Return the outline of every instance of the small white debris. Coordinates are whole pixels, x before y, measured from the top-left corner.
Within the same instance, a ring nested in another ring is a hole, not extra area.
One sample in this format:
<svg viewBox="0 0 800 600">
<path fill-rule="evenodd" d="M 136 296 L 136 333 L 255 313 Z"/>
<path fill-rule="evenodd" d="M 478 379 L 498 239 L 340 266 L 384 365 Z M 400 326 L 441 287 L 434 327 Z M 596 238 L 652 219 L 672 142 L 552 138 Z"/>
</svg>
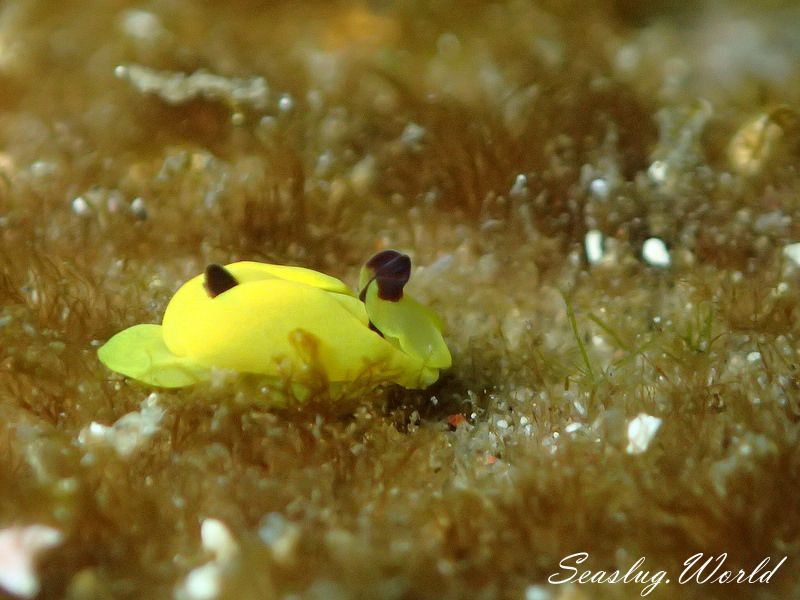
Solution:
<svg viewBox="0 0 800 600">
<path fill-rule="evenodd" d="M 792 261 L 795 265 L 800 266 L 800 242 L 796 243 L 789 244 L 783 247 L 783 254 Z"/>
<path fill-rule="evenodd" d="M 545 586 L 541 585 L 529 585 L 525 590 L 525 596 L 524 600 L 550 600 L 552 596 L 549 590 Z"/>
<path fill-rule="evenodd" d="M 218 564 L 214 562 L 210 562 L 194 569 L 189 573 L 184 583 L 183 587 L 175 597 L 188 600 L 212 600 L 218 596 L 221 588 L 221 571 Z"/>
<path fill-rule="evenodd" d="M 759 215 L 752 224 L 753 230 L 757 233 L 770 235 L 777 237 L 784 234 L 791 225 L 791 216 L 784 214 L 781 210 L 776 210 Z"/>
<path fill-rule="evenodd" d="M 222 587 L 222 578 L 225 570 L 238 553 L 239 547 L 226 525 L 217 519 L 207 518 L 201 525 L 201 536 L 203 549 L 215 556 L 212 560 L 190 571 L 183 583 L 176 588 L 175 593 L 176 600 L 212 600 L 219 595 Z"/>
<path fill-rule="evenodd" d="M 142 403 L 139 411 L 126 414 L 118 420 L 110 427 L 97 422 L 92 422 L 79 433 L 78 440 L 79 444 L 86 445 L 97 443 L 104 443 L 112 447 L 121 457 L 128 457 L 137 450 L 158 431 L 160 423 L 164 415 L 164 410 L 159 407 L 157 393 L 151 393 Z"/>
<path fill-rule="evenodd" d="M 47 177 L 55 175 L 59 169 L 56 163 L 40 160 L 31 164 L 29 169 L 33 176 L 39 178 Z"/>
<path fill-rule="evenodd" d="M 278 103 L 278 108 L 280 111 L 285 113 L 291 111 L 294 107 L 295 103 L 293 98 L 289 93 L 285 93 L 280 96 Z"/>
<path fill-rule="evenodd" d="M 238 546 L 230 531 L 224 523 L 217 519 L 209 518 L 203 520 L 201 527 L 201 534 L 202 544 L 205 550 L 214 554 L 216 560 L 225 562 L 233 558 L 238 551 Z"/>
<path fill-rule="evenodd" d="M 758 362 L 761 360 L 761 356 L 760 352 L 756 351 L 754 351 L 747 354 L 746 359 L 749 363 L 753 364 Z"/>
<path fill-rule="evenodd" d="M 504 419 L 500 419 L 496 421 L 496 426 L 500 429 L 506 429 L 510 426 L 509 425 L 508 421 Z"/>
<path fill-rule="evenodd" d="M 587 258 L 590 264 L 597 264 L 602 260 L 605 253 L 604 248 L 604 235 L 598 230 L 589 230 L 585 236 L 584 245 Z"/>
<path fill-rule="evenodd" d="M 591 341 L 592 345 L 599 348 L 604 348 L 608 346 L 607 341 L 602 336 L 598 335 L 591 335 Z"/>
<path fill-rule="evenodd" d="M 144 221 L 147 217 L 147 212 L 143 198 L 137 196 L 131 203 L 131 212 L 139 219 Z"/>
<path fill-rule="evenodd" d="M 668 173 L 668 165 L 666 161 L 656 160 L 648 167 L 648 174 L 652 181 L 658 184 L 662 184 L 666 181 Z"/>
<path fill-rule="evenodd" d="M 627 435 L 629 442 L 625 451 L 630 454 L 640 454 L 646 451 L 650 443 L 660 427 L 662 423 L 662 419 L 641 413 L 628 423 Z"/>
<path fill-rule="evenodd" d="M 41 584 L 35 571 L 35 563 L 39 554 L 63 542 L 63 534 L 56 529 L 42 525 L 31 525 L 29 526 L 15 526 L 0 530 L 0 586 L 11 594 L 26 598 L 32 598 L 38 594 Z"/>
<path fill-rule="evenodd" d="M 482 222 L 480 227 L 482 232 L 492 232 L 501 229 L 503 225 L 503 221 L 498 219 L 487 219 Z"/>
<path fill-rule="evenodd" d="M 143 41 L 152 41 L 165 33 L 163 26 L 158 16 L 148 11 L 136 9 L 124 11 L 121 21 L 121 26 L 124 33 L 130 37 L 136 39 Z"/>
<path fill-rule="evenodd" d="M 773 156 L 780 140 L 784 135 L 784 131 L 778 123 L 774 122 L 771 114 L 762 113 L 742 125 L 731 139 L 727 149 L 727 154 L 730 164 L 736 172 L 748 176 L 757 175 Z"/>
<path fill-rule="evenodd" d="M 510 190 L 509 194 L 511 198 L 525 198 L 528 194 L 528 185 L 527 176 L 524 174 L 518 174 Z"/>
<path fill-rule="evenodd" d="M 354 191 L 359 195 L 366 195 L 369 191 L 376 177 L 376 160 L 372 155 L 368 155 L 354 165 L 351 172 L 350 179 Z"/>
<path fill-rule="evenodd" d="M 610 186 L 607 180 L 601 177 L 597 177 L 589 183 L 589 189 L 591 193 L 595 198 L 603 200 L 607 199 L 610 192 Z"/>
<path fill-rule="evenodd" d="M 78 436 L 78 441 L 80 445 L 86 445 L 88 444 L 104 442 L 107 434 L 111 429 L 111 427 L 103 425 L 100 423 L 92 421 L 87 427 L 85 427 L 81 430 Z"/>
<path fill-rule="evenodd" d="M 425 128 L 414 122 L 409 122 L 404 128 L 400 136 L 401 143 L 414 150 L 418 150 L 427 132 Z"/>
<path fill-rule="evenodd" d="M 565 432 L 570 434 L 575 432 L 581 429 L 584 426 L 580 423 L 577 422 L 573 422 L 568 424 L 565 428 Z"/>
<path fill-rule="evenodd" d="M 279 564 L 288 565 L 294 560 L 298 543 L 300 539 L 300 530 L 298 526 L 288 521 L 279 513 L 269 513 L 262 519 L 258 532 L 259 537 L 272 552 L 273 557 Z"/>
<path fill-rule="evenodd" d="M 72 210 L 75 214 L 81 217 L 87 217 L 91 215 L 91 209 L 87 201 L 81 196 L 73 199 L 71 204 Z"/>
<path fill-rule="evenodd" d="M 644 243 L 642 251 L 642 255 L 645 261 L 652 266 L 663 267 L 669 267 L 671 263 L 671 258 L 665 243 L 659 238 L 652 237 L 647 239 Z"/>
<path fill-rule="evenodd" d="M 616 69 L 627 74 L 632 74 L 639 66 L 642 60 L 642 53 L 635 43 L 630 43 L 621 47 L 614 56 L 614 65 Z"/>
<path fill-rule="evenodd" d="M 557 432 L 555 432 L 547 436 L 542 439 L 542 445 L 553 455 L 557 450 L 558 437 L 559 437 Z"/>
<path fill-rule="evenodd" d="M 585 417 L 587 413 L 587 411 L 585 407 L 582 402 L 578 399 L 573 400 L 573 406 L 580 416 Z"/>
</svg>

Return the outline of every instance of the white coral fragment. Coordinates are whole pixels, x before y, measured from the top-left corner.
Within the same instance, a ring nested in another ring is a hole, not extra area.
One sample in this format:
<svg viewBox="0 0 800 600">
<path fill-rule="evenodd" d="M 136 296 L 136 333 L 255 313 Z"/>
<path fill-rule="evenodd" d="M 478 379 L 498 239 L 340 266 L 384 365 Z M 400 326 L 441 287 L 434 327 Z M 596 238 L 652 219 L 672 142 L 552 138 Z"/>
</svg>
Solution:
<svg viewBox="0 0 800 600">
<path fill-rule="evenodd" d="M 643 245 L 642 254 L 645 261 L 652 266 L 661 267 L 669 267 L 671 263 L 671 259 L 670 254 L 664 241 L 658 238 L 653 237 L 646 240 Z"/>
<path fill-rule="evenodd" d="M 646 451 L 650 443 L 659 429 L 662 423 L 662 419 L 641 413 L 629 422 L 627 431 L 628 443 L 626 450 L 627 454 L 640 454 Z"/>
<path fill-rule="evenodd" d="M 800 243 L 794 243 L 783 246 L 783 254 L 792 261 L 795 265 L 800 266 Z"/>
<path fill-rule="evenodd" d="M 158 71 L 141 65 L 132 64 L 116 66 L 115 75 L 119 78 L 129 81 L 141 93 L 153 93 L 169 104 L 178 105 L 199 98 L 215 101 L 223 101 L 235 106 L 248 106 L 256 110 L 264 110 L 267 106 L 270 91 L 264 77 L 240 78 L 230 78 L 200 70 L 188 75 L 180 72 Z"/>
<path fill-rule="evenodd" d="M 233 558 L 238 550 L 238 546 L 230 531 L 225 524 L 217 519 L 207 518 L 202 522 L 201 529 L 201 536 L 203 548 L 214 555 L 216 560 L 225 562 Z"/>
<path fill-rule="evenodd" d="M 15 526 L 0 530 L 0 585 L 4 590 L 13 595 L 25 598 L 32 598 L 38 594 L 40 587 L 40 583 L 35 570 L 35 562 L 39 554 L 61 543 L 64 535 L 56 529 L 43 525 L 31 525 L 29 526 Z"/>
<path fill-rule="evenodd" d="M 239 552 L 239 547 L 230 531 L 224 523 L 216 519 L 208 518 L 201 523 L 201 536 L 203 549 L 215 556 L 212 560 L 190 571 L 183 583 L 175 591 L 175 600 L 212 600 L 218 597 L 222 589 L 223 576 L 224 572 L 231 564 Z"/>
<path fill-rule="evenodd" d="M 82 429 L 79 435 L 78 440 L 81 445 L 87 445 L 95 443 L 108 444 L 123 458 L 129 457 L 158 432 L 161 421 L 164 415 L 164 411 L 158 404 L 158 395 L 152 392 L 142 403 L 139 411 L 126 414 L 110 426 L 95 422 Z"/>
<path fill-rule="evenodd" d="M 585 236 L 584 245 L 587 258 L 590 264 L 597 264 L 602 261 L 605 254 L 604 243 L 604 235 L 598 230 L 588 230 Z"/>
</svg>

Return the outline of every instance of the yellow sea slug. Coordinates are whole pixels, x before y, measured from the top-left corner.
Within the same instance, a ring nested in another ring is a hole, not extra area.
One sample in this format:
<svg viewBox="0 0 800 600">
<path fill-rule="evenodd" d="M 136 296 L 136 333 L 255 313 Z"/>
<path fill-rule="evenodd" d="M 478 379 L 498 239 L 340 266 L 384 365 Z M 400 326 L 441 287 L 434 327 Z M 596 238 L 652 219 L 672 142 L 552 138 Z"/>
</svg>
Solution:
<svg viewBox="0 0 800 600">
<path fill-rule="evenodd" d="M 109 369 L 152 386 L 181 387 L 210 379 L 214 368 L 256 374 L 302 386 L 319 377 L 333 386 L 358 381 L 373 383 L 393 382 L 408 388 L 423 388 L 438 380 L 439 371 L 451 366 L 451 356 L 441 334 L 442 323 L 434 313 L 409 297 L 403 290 L 412 270 L 409 257 L 388 249 L 375 255 L 362 269 L 358 297 L 340 280 L 309 269 L 252 262 L 239 262 L 223 266 L 211 264 L 204 273 L 186 282 L 169 301 L 161 325 L 149 324 L 136 325 L 117 334 L 98 350 L 98 357 Z"/>
</svg>

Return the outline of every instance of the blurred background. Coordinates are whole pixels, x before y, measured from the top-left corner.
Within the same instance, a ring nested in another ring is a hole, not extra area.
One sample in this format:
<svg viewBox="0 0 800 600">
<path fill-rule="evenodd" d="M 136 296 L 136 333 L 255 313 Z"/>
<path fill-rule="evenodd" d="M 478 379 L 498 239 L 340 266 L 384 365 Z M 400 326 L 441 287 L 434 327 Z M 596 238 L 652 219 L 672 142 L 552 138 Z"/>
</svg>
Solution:
<svg viewBox="0 0 800 600">
<path fill-rule="evenodd" d="M 562 556 L 589 551 L 588 569 L 626 569 L 639 557 L 676 578 L 689 555 L 729 553 L 729 569 L 752 569 L 766 556 L 791 558 L 769 585 L 660 585 L 652 598 L 790 598 L 800 593 L 794 562 L 799 555 L 798 350 L 800 7 L 795 1 L 539 1 L 334 2 L 18 1 L 0 3 L 0 438 L 0 586 L 11 595 L 50 598 L 523 598 L 530 600 L 639 597 L 638 584 L 547 585 Z M 278 409 L 253 381 L 157 393 L 110 374 L 96 360 L 96 347 L 134 323 L 157 322 L 176 287 L 211 263 L 251 260 L 308 266 L 355 284 L 362 261 L 385 247 L 410 254 L 415 267 L 408 289 L 443 316 L 455 366 L 429 391 L 382 388 L 341 407 L 323 403 Z M 659 423 L 643 434 L 632 423 Z"/>
</svg>

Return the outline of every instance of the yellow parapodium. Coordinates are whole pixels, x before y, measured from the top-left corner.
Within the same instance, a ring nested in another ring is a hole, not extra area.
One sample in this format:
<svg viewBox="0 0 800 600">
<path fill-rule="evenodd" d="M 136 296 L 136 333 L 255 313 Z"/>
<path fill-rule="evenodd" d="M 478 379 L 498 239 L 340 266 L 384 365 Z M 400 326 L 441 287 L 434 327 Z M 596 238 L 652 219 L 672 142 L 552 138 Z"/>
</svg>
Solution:
<svg viewBox="0 0 800 600">
<path fill-rule="evenodd" d="M 340 280 L 309 269 L 252 262 L 238 262 L 223 267 L 235 280 L 234 286 L 215 295 L 207 291 L 205 275 L 199 275 L 183 285 L 169 302 L 161 326 L 150 324 L 133 326 L 114 336 L 98 350 L 99 359 L 111 370 L 150 385 L 162 387 L 182 387 L 210 379 L 214 368 L 257 374 L 301 385 L 321 377 L 332 386 L 349 382 L 396 383 L 408 388 L 423 388 L 438 380 L 440 370 L 451 366 L 450 354 L 441 334 L 441 323 L 432 312 L 405 295 L 401 302 L 388 302 L 377 297 L 370 284 L 363 302 Z"/>
</svg>

